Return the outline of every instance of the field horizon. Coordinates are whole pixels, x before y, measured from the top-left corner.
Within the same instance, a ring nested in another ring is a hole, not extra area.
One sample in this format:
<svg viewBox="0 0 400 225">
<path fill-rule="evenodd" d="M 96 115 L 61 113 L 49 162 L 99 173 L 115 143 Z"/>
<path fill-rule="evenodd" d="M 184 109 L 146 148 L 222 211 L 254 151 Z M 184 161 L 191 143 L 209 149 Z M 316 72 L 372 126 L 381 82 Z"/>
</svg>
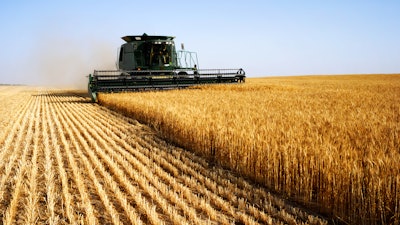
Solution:
<svg viewBox="0 0 400 225">
<path fill-rule="evenodd" d="M 366 73 L 368 74 L 363 73 L 345 74 L 347 73 L 341 74 L 309 74 L 289 75 L 291 74 L 285 75 L 258 75 L 245 78 L 248 79 L 254 79 L 273 78 L 289 78 L 294 77 L 292 78 L 301 77 L 319 77 L 317 76 L 323 77 L 327 76 L 331 77 L 338 76 L 363 76 L 392 75 L 400 75 L 400 71 L 399 73 Z M 50 84 L 40 85 L 36 84 L 12 83 L 0 83 L 0 86 L 25 86 L 40 87 L 44 87 L 56 89 L 61 89 L 76 90 L 80 92 L 85 91 L 87 90 L 85 89 L 75 87 L 77 86 L 69 85 L 66 86 L 61 84 L 54 85 Z M 82 84 L 81 84 L 78 86 L 86 86 Z"/>
</svg>

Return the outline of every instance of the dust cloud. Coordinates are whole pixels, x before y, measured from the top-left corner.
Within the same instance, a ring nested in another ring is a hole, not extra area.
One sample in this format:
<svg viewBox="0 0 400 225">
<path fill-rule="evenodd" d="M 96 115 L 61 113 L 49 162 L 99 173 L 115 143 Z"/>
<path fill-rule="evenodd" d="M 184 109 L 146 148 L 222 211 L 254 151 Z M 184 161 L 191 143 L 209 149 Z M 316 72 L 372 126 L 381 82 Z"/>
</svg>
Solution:
<svg viewBox="0 0 400 225">
<path fill-rule="evenodd" d="M 87 76 L 96 69 L 99 70 L 104 69 L 111 70 L 115 70 L 116 50 L 119 46 L 115 46 L 105 41 L 100 41 L 93 38 L 80 40 L 80 39 L 69 38 L 60 35 L 56 36 L 48 36 L 42 37 L 37 42 L 32 58 L 32 64 L 34 69 L 30 79 L 32 85 L 48 86 L 52 87 L 74 89 L 86 89 L 88 80 Z"/>
</svg>

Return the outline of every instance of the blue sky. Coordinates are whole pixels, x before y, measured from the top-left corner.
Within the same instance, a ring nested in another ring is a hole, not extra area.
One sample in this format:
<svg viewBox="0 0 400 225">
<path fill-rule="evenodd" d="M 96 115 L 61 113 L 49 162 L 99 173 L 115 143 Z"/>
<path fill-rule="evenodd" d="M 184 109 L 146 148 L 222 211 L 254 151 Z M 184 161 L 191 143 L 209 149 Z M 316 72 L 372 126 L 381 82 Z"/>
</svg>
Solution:
<svg viewBox="0 0 400 225">
<path fill-rule="evenodd" d="M 12 83 L 86 86 L 86 75 L 96 69 L 115 69 L 117 49 L 124 41 L 119 38 L 126 35 L 137 35 L 145 33 L 152 35 L 170 35 L 176 37 L 175 41 L 178 47 L 183 41 L 186 50 L 197 51 L 200 68 L 244 68 L 248 77 L 315 74 L 399 73 L 400 69 L 400 1 L 394 0 L 307 0 L 301 1 L 277 0 L 219 1 L 215 0 L 189 1 L 177 0 L 163 1 L 159 0 L 147 1 L 111 1 L 99 0 L 43 1 L 3 0 L 0 4 L 0 25 L 1 29 L 0 42 L 0 83 Z"/>
</svg>

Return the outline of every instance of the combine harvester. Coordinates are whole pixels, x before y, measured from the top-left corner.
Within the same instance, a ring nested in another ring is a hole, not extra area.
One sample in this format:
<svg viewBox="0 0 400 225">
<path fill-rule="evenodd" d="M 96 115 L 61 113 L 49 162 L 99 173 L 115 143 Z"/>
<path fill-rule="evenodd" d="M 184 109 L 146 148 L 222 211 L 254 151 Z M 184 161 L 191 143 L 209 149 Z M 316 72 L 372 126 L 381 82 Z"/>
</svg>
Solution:
<svg viewBox="0 0 400 225">
<path fill-rule="evenodd" d="M 118 92 L 131 91 L 154 90 L 183 88 L 195 85 L 204 84 L 237 83 L 245 81 L 245 73 L 243 69 L 199 69 L 197 55 L 195 52 L 185 51 L 182 43 L 182 50 L 177 51 L 172 36 L 150 36 L 144 33 L 142 36 L 125 36 L 121 38 L 127 43 L 122 44 L 119 50 L 117 65 L 117 70 L 96 70 L 89 76 L 88 91 L 93 102 L 97 102 L 97 92 Z"/>
</svg>

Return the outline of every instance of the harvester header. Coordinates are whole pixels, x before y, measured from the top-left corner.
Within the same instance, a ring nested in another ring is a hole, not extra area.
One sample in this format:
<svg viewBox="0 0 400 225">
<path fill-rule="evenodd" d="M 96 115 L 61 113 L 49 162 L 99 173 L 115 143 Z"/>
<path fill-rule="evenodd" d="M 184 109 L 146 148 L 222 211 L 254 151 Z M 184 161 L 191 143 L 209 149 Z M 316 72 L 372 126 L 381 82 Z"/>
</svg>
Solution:
<svg viewBox="0 0 400 225">
<path fill-rule="evenodd" d="M 104 92 L 136 91 L 147 90 L 184 88 L 190 86 L 202 84 L 235 83 L 245 82 L 245 73 L 243 69 L 200 69 L 198 65 L 197 53 L 183 50 L 176 50 L 173 36 L 155 36 L 144 34 L 142 35 L 121 37 L 125 42 L 119 49 L 117 63 L 117 70 L 95 70 L 89 77 L 88 90 L 93 102 L 97 101 L 97 92 Z"/>
</svg>

